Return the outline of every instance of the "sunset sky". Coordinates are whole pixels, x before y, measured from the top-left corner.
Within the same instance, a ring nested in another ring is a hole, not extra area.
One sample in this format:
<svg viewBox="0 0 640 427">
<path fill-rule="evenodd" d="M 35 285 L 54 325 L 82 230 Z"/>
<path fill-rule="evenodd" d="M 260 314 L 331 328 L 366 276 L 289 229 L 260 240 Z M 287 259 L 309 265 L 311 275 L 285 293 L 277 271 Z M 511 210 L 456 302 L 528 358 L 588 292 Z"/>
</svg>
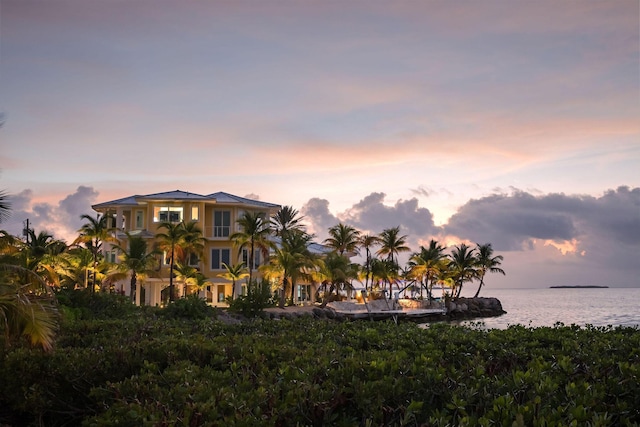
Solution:
<svg viewBox="0 0 640 427">
<path fill-rule="evenodd" d="M 504 261 L 505 277 L 490 277 L 488 286 L 545 286 L 563 284 L 640 285 L 640 13 L 638 0 L 594 1 L 315 1 L 163 1 L 1 0 L 0 5 L 0 111 L 5 115 L 0 135 L 0 187 L 11 195 L 13 216 L 0 227 L 17 234 L 26 218 L 36 227 L 70 240 L 82 223 L 79 214 L 92 213 L 90 205 L 127 196 L 180 189 L 202 194 L 222 191 L 294 207 L 304 213 L 311 229 L 322 241 L 328 228 L 341 220 L 371 233 L 399 225 L 415 251 L 433 237 L 446 244 L 491 242 Z"/>
</svg>

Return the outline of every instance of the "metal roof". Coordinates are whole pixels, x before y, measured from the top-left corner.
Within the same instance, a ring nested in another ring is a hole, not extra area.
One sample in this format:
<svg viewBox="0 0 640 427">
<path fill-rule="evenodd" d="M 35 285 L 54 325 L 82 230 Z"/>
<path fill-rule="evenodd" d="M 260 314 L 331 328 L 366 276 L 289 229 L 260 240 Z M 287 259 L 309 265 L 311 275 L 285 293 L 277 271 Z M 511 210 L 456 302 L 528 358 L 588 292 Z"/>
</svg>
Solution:
<svg viewBox="0 0 640 427">
<path fill-rule="evenodd" d="M 135 206 L 139 205 L 141 201 L 157 200 L 196 201 L 236 204 L 248 205 L 257 207 L 270 208 L 280 208 L 280 205 L 233 195 L 225 192 L 218 192 L 210 194 L 206 196 L 194 193 L 178 190 L 144 195 L 134 195 L 119 199 L 92 205 L 93 210 L 105 208 L 123 206 Z"/>
<path fill-rule="evenodd" d="M 233 195 L 225 192 L 218 192 L 208 195 L 207 197 L 215 199 L 219 203 L 232 203 L 247 204 L 260 207 L 271 208 L 278 208 L 281 206 L 276 204 L 255 200 Z"/>
</svg>

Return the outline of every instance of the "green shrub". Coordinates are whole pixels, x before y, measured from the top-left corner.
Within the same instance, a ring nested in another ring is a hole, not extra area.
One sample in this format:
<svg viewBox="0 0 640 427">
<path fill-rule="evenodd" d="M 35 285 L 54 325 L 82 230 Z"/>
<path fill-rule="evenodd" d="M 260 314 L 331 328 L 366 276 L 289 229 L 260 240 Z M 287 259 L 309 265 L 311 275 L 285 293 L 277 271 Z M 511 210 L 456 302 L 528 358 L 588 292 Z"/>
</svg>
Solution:
<svg viewBox="0 0 640 427">
<path fill-rule="evenodd" d="M 192 294 L 168 304 L 164 309 L 158 311 L 158 315 L 171 319 L 189 319 L 193 320 L 198 319 L 203 319 L 216 316 L 216 310 L 212 307 L 208 305 L 204 299 L 195 294 Z"/>
<path fill-rule="evenodd" d="M 108 293 L 94 293 L 87 289 L 76 290 L 68 289 L 61 289 L 56 292 L 56 296 L 61 309 L 62 314 L 71 320 L 90 319 L 108 319 L 129 316 L 138 312 L 139 308 L 132 304 L 129 298 L 123 295 Z"/>
<path fill-rule="evenodd" d="M 246 317 L 252 318 L 263 315 L 264 309 L 272 305 L 272 296 L 269 282 L 264 280 L 260 282 L 254 281 L 247 285 L 247 294 L 239 296 L 234 300 L 229 300 L 229 310 L 242 313 Z"/>
<path fill-rule="evenodd" d="M 209 317 L 188 322 L 141 310 L 141 315 L 122 319 L 63 321 L 57 346 L 51 354 L 20 345 L 5 349 L 0 358 L 0 425 L 230 425 L 259 425 L 270 426 L 301 425 L 398 426 L 402 425 L 555 426 L 573 425 L 628 426 L 640 424 L 640 329 L 580 327 L 528 328 L 517 325 L 506 330 L 487 330 L 435 324 L 424 330 L 413 324 L 386 322 L 336 322 L 302 317 L 292 321 L 255 320 L 228 326 Z"/>
</svg>

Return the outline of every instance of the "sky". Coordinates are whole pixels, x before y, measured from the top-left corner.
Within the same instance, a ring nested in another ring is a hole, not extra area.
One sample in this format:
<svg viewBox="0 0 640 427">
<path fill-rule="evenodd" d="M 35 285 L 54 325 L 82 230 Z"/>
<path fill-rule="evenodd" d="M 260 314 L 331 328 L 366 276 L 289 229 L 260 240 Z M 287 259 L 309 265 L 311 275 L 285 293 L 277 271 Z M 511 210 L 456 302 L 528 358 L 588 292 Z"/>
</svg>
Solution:
<svg viewBox="0 0 640 427">
<path fill-rule="evenodd" d="M 543 287 L 560 284 L 579 285 L 640 286 L 640 8 L 638 0 L 596 1 L 367 1 L 242 0 L 238 1 L 0 0 L 0 174 L 0 188 L 10 195 L 13 216 L 0 227 L 18 235 L 26 218 L 37 231 L 45 230 L 70 241 L 93 204 L 133 195 L 178 190 L 206 194 L 222 191 L 298 208 L 319 242 L 327 236 L 326 230 L 341 221 L 371 234 L 399 225 L 414 252 L 434 238 L 445 245 L 491 243 L 507 274 L 488 277 L 487 287 Z"/>
</svg>

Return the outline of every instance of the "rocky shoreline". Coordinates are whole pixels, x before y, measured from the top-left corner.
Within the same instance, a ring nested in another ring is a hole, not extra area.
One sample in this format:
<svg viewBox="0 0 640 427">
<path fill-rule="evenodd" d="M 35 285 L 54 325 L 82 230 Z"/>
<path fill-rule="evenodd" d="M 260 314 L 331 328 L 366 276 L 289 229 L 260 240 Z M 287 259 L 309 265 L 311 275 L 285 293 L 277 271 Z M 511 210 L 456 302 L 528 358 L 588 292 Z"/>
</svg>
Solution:
<svg viewBox="0 0 640 427">
<path fill-rule="evenodd" d="M 469 319 L 500 316 L 507 313 L 503 309 L 501 302 L 496 298 L 475 297 L 477 298 L 459 298 L 454 301 L 449 301 L 447 305 L 447 312 L 446 316 L 451 320 Z"/>
<path fill-rule="evenodd" d="M 411 317 L 411 321 L 432 321 L 465 320 L 490 317 L 495 317 L 505 314 L 500 300 L 496 298 L 479 297 L 475 298 L 461 298 L 444 302 L 445 312 L 430 313 Z M 314 305 L 306 306 L 292 306 L 283 308 L 269 308 L 264 311 L 265 317 L 276 320 L 283 319 L 293 319 L 304 316 L 308 316 L 316 318 L 341 321 L 353 319 L 355 316 L 350 316 L 348 306 L 354 313 L 357 309 L 361 313 L 364 308 L 363 304 L 342 302 L 338 303 L 333 302 L 324 307 Z M 443 307 L 443 303 L 429 304 L 423 301 L 409 300 L 398 300 L 395 306 L 386 305 L 391 303 L 382 301 L 376 305 L 381 307 L 383 302 L 390 310 L 410 312 L 411 310 L 430 309 L 437 307 Z M 392 318 L 394 314 L 390 311 L 389 315 L 377 318 Z M 357 318 L 368 319 L 366 314 Z M 383 307 L 379 313 L 385 313 Z"/>
</svg>

